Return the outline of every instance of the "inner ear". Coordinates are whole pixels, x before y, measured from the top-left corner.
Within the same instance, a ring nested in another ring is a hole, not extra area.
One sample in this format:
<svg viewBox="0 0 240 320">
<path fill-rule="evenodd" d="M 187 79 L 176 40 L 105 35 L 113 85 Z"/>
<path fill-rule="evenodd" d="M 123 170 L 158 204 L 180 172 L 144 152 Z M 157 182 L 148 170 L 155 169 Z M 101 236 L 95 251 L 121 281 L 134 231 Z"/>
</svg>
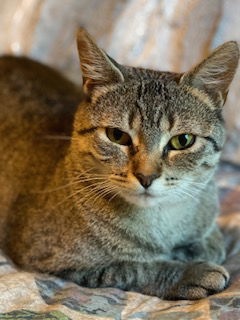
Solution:
<svg viewBox="0 0 240 320">
<path fill-rule="evenodd" d="M 79 29 L 77 36 L 77 42 L 79 55 L 80 59 L 80 63 L 83 79 L 83 87 L 85 94 L 90 95 L 93 90 L 96 86 L 103 86 L 108 84 L 112 84 L 124 81 L 124 77 L 122 73 L 118 67 L 118 64 L 103 51 L 99 48 L 87 32 L 83 29 Z"/>
<path fill-rule="evenodd" d="M 233 41 L 230 41 L 225 43 L 221 46 L 216 49 L 211 55 L 196 66 L 189 72 L 185 73 L 181 78 L 180 83 L 189 85 L 205 92 L 210 95 L 213 100 L 221 100 L 223 105 L 227 97 L 228 89 L 232 81 L 238 65 L 239 57 L 239 48 L 237 42 Z"/>
</svg>

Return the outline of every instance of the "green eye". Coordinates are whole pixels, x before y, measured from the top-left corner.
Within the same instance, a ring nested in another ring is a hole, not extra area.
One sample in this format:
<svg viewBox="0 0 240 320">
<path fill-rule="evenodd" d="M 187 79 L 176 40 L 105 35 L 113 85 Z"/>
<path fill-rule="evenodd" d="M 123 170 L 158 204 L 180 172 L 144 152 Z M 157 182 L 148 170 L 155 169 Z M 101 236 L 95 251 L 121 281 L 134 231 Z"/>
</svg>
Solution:
<svg viewBox="0 0 240 320">
<path fill-rule="evenodd" d="M 126 133 L 116 128 L 106 128 L 106 134 L 110 141 L 111 141 L 118 144 L 128 146 L 132 144 L 132 141 L 130 136 Z"/>
<path fill-rule="evenodd" d="M 195 141 L 195 136 L 191 134 L 180 134 L 182 135 L 175 136 L 171 139 L 169 144 L 171 149 L 174 150 L 180 150 L 185 149 L 193 145 Z"/>
</svg>

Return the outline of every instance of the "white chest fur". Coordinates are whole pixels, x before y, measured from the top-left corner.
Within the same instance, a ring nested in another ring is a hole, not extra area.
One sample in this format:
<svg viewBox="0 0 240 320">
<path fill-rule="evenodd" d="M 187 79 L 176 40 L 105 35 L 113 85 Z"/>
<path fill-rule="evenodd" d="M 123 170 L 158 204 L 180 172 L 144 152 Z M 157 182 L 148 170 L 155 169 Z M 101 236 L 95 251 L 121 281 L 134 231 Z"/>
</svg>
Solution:
<svg viewBox="0 0 240 320">
<path fill-rule="evenodd" d="M 194 234 L 197 226 L 194 224 L 195 217 L 194 213 L 196 210 L 190 202 L 189 206 L 185 203 L 179 203 L 175 204 L 171 204 L 165 205 L 160 208 L 149 208 L 140 210 L 126 219 L 125 225 L 128 232 L 136 237 L 141 241 L 150 245 L 155 246 L 167 251 L 180 243 L 183 243 L 185 239 L 189 238 L 190 234 Z"/>
</svg>

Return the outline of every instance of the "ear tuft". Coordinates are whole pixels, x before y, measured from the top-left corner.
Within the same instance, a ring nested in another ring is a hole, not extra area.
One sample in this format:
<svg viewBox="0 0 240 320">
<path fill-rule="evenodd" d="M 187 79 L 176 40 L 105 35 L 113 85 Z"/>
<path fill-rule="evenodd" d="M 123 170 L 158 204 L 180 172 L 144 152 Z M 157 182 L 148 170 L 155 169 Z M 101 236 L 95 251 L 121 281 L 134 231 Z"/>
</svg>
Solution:
<svg viewBox="0 0 240 320">
<path fill-rule="evenodd" d="M 106 53 L 97 46 L 91 37 L 84 28 L 79 28 L 77 35 L 77 43 L 80 60 L 80 62 L 83 78 L 83 88 L 85 93 L 90 94 L 93 89 L 97 86 L 103 86 L 107 84 L 115 83 L 124 81 L 123 75 L 119 69 L 117 64 L 113 59 L 108 57 Z"/>
<path fill-rule="evenodd" d="M 236 41 L 230 41 L 225 43 L 216 49 L 209 57 L 204 60 L 189 72 L 184 74 L 179 83 L 187 84 L 197 88 L 206 92 L 214 99 L 219 100 L 219 97 L 223 103 L 226 98 L 229 86 L 232 81 L 238 65 L 239 57 L 239 47 Z"/>
</svg>

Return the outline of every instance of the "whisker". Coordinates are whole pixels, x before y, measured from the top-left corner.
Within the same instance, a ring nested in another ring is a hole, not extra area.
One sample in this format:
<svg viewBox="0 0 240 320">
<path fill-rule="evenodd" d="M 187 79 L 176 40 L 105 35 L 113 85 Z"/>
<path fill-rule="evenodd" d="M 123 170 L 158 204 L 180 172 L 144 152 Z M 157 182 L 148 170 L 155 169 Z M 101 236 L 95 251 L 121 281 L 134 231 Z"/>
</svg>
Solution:
<svg viewBox="0 0 240 320">
<path fill-rule="evenodd" d="M 73 197 L 73 194 L 71 194 L 65 198 L 61 201 L 56 204 L 52 209 L 54 210 L 62 204 L 66 202 L 68 200 Z"/>
<path fill-rule="evenodd" d="M 85 195 L 84 197 L 80 199 L 81 203 L 85 202 L 86 204 L 86 199 L 88 202 L 89 197 L 92 198 L 92 196 L 96 195 L 96 191 L 100 191 L 106 187 L 107 186 L 106 182 L 105 185 L 102 183 L 96 183 L 95 186 L 91 187 L 93 186 L 87 186 L 84 191 L 89 190 L 90 188 L 90 193 Z M 83 191 L 83 189 L 79 190 L 82 191 Z"/>
<path fill-rule="evenodd" d="M 98 199 L 103 198 L 103 197 L 109 195 L 107 194 L 111 194 L 112 190 L 112 188 L 107 188 L 109 189 L 102 190 L 102 192 L 99 192 L 97 196 L 94 200 L 92 204 L 93 205 L 95 204 Z"/>
<path fill-rule="evenodd" d="M 78 183 L 77 181 L 72 181 L 74 182 L 71 182 L 65 185 L 57 187 L 53 189 L 49 189 L 41 191 L 36 191 L 37 194 L 42 194 L 49 193 L 63 189 L 68 187 L 72 185 L 74 185 Z"/>
<path fill-rule="evenodd" d="M 195 186 L 194 185 L 186 186 L 182 185 L 181 187 L 187 191 L 194 194 L 199 194 L 199 191 L 200 193 L 203 189 L 203 187 Z"/>
<path fill-rule="evenodd" d="M 121 193 L 119 190 L 118 192 L 115 192 L 115 193 L 109 200 L 110 203 L 113 199 L 114 200 L 115 197 L 121 194 Z"/>
<path fill-rule="evenodd" d="M 206 183 L 201 182 L 197 182 L 191 179 L 187 178 L 188 179 L 184 178 L 184 181 L 189 182 L 192 184 L 202 186 L 206 186 Z"/>
<path fill-rule="evenodd" d="M 82 178 L 77 179 L 76 183 L 77 182 L 79 183 L 88 182 L 101 180 L 103 181 L 107 179 L 106 178 L 100 177 L 91 177 L 93 178 L 88 178 L 80 179 Z"/>
<path fill-rule="evenodd" d="M 75 192 L 75 195 L 77 195 L 77 194 L 86 192 L 88 190 L 94 191 L 94 190 L 99 188 L 100 186 L 102 189 L 103 185 L 103 182 L 99 182 L 99 181 L 95 183 L 93 183 L 91 184 L 86 186 L 83 188 L 81 188 Z"/>
<path fill-rule="evenodd" d="M 193 196 L 195 195 L 190 194 L 192 193 L 186 192 L 187 191 L 180 189 L 182 190 L 178 190 L 179 192 L 180 193 L 181 193 L 191 198 L 192 198 L 196 203 L 198 199 Z"/>
<path fill-rule="evenodd" d="M 118 183 L 118 181 L 113 181 L 117 187 L 119 187 L 125 190 L 133 191 L 132 190 L 132 188 L 121 184 L 122 183 Z"/>
<path fill-rule="evenodd" d="M 106 174 L 95 174 L 83 173 L 79 173 L 79 174 L 74 176 L 74 178 L 79 178 L 83 177 L 84 178 L 99 177 L 106 178 L 110 176 Z"/>
<path fill-rule="evenodd" d="M 90 189 L 92 194 L 95 190 L 99 189 L 100 185 L 102 188 L 102 182 L 97 182 L 97 183 L 89 185 L 85 187 L 75 191 L 76 192 L 73 192 L 61 201 L 54 206 L 54 209 L 58 207 L 62 204 L 64 203 L 68 200 L 77 195 L 82 193 L 82 192 L 87 190 Z"/>
</svg>

